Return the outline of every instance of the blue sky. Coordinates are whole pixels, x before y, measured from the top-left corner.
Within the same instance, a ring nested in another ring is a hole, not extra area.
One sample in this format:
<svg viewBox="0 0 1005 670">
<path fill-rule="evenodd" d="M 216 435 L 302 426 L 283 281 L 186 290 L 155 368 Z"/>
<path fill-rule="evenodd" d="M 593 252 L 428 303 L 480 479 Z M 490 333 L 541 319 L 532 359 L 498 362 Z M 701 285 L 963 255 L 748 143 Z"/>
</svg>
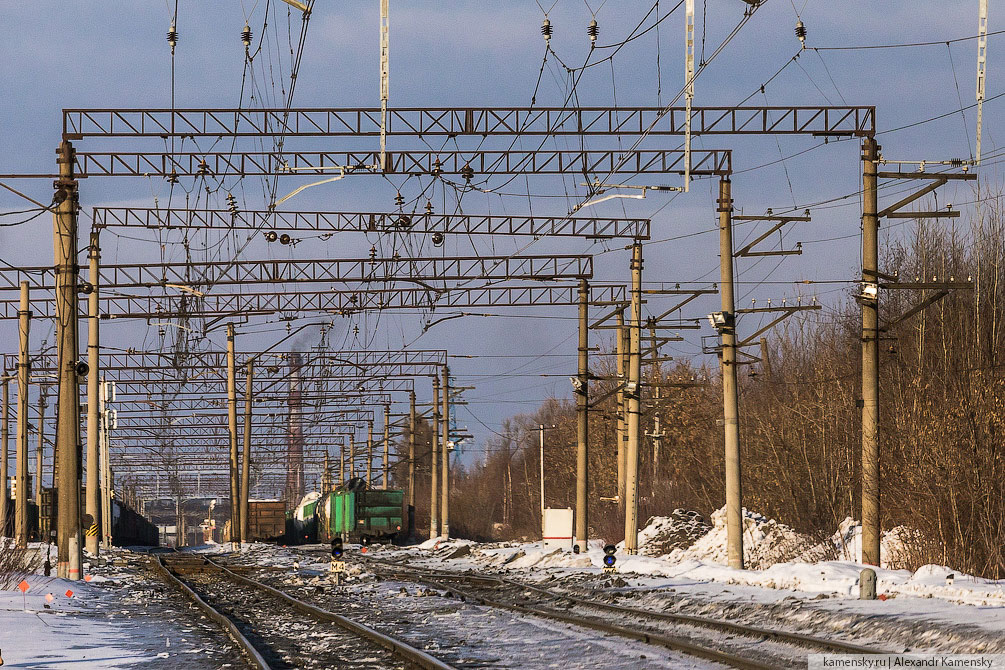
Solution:
<svg viewBox="0 0 1005 670">
<path fill-rule="evenodd" d="M 977 2 L 769 0 L 696 81 L 696 105 L 733 105 L 754 93 L 749 105 L 876 104 L 881 132 L 974 104 L 976 41 L 897 49 L 804 51 L 759 93 L 759 87 L 800 50 L 793 30 L 798 13 L 808 29 L 807 47 L 837 47 L 951 40 L 977 34 Z M 170 53 L 165 39 L 175 2 L 44 0 L 34 3 L 9 3 L 0 33 L 0 173 L 51 171 L 60 130 L 60 109 L 71 107 L 166 107 L 171 102 Z M 734 200 L 745 213 L 809 205 L 814 220 L 786 232 L 786 249 L 802 240 L 803 256 L 740 265 L 738 303 L 816 294 L 827 305 L 843 298 L 848 284 L 824 284 L 806 288 L 785 281 L 853 279 L 859 263 L 859 202 L 857 196 L 818 205 L 856 192 L 860 178 L 857 143 L 837 142 L 779 161 L 822 143 L 813 137 L 698 138 L 695 147 L 734 149 Z M 391 106 L 529 106 L 545 52 L 539 28 L 544 15 L 538 2 L 444 2 L 391 0 Z M 509 310 L 504 317 L 452 319 L 421 334 L 423 314 L 381 315 L 336 324 L 351 346 L 448 348 L 452 354 L 491 357 L 454 359 L 451 367 L 460 384 L 477 386 L 457 420 L 476 434 L 473 455 L 507 415 L 532 409 L 549 395 L 567 396 L 575 361 L 575 309 Z M 245 89 L 244 105 L 281 104 L 289 75 L 288 29 L 296 43 L 301 19 L 276 0 L 179 1 L 175 86 L 176 106 L 232 107 L 239 104 L 244 54 L 239 35 L 246 19 L 260 40 L 266 7 L 270 5 L 268 37 Z M 293 106 L 378 106 L 378 1 L 318 1 L 307 39 Z M 653 216 L 653 242 L 646 245 L 646 282 L 711 282 L 719 278 L 713 180 L 695 182 L 689 194 L 605 203 L 590 214 Z M 655 30 L 621 48 L 611 62 L 590 68 L 575 87 L 579 105 L 654 105 L 671 101 L 683 85 L 683 9 L 676 10 Z M 555 29 L 552 47 L 570 68 L 601 59 L 591 53 L 585 30 L 595 10 L 602 46 L 624 40 L 654 4 L 637 0 L 541 0 Z M 392 247 L 388 241 L 343 235 L 282 248 L 254 239 L 244 251 L 245 258 L 363 257 L 373 243 L 383 252 L 513 254 L 525 241 L 449 240 L 441 250 L 419 241 L 412 247 Z M 974 109 L 938 121 L 879 135 L 885 156 L 898 159 L 969 158 L 974 138 Z M 390 209 L 395 188 L 413 188 L 369 179 L 353 179 L 308 190 L 289 203 L 297 208 Z M 166 203 L 166 184 L 142 179 L 88 179 L 80 185 L 83 206 Z M 51 223 L 44 216 L 25 226 L 0 229 L 0 259 L 16 265 L 51 264 Z M 747 4 L 737 0 L 697 0 L 699 50 L 709 55 L 739 21 Z M 598 280 L 628 280 L 628 256 L 611 243 L 540 241 L 527 252 L 595 253 Z M 510 190 L 524 196 L 466 195 L 462 211 L 526 213 L 528 184 L 519 179 Z M 161 256 L 159 244 L 106 236 L 102 245 L 106 262 L 150 262 Z M 551 56 L 541 77 L 536 104 L 560 105 L 568 93 L 569 75 Z M 133 322 L 107 327 L 102 335 L 138 347 L 156 346 L 156 328 Z M 260 350 L 285 332 L 285 326 L 265 321 L 238 330 L 243 347 Z M 578 179 L 531 180 L 530 191 L 544 197 L 576 192 Z M 996 100 L 984 108 L 984 154 L 995 154 L 1000 105 Z M 668 353 L 702 362 L 699 336 L 713 334 L 707 327 L 671 347 Z M 530 200 L 535 213 L 564 214 L 575 198 L 537 197 Z M 261 185 L 247 180 L 240 193 L 243 208 L 262 206 Z M 50 185 L 43 180 L 13 184 L 37 199 L 47 201 Z M 948 186 L 941 197 L 956 203 L 972 200 L 969 185 Z M 996 42 L 990 38 L 988 97 L 997 92 Z M 717 296 L 696 302 L 685 317 L 700 317 L 716 308 Z M 23 209 L 24 201 L 0 191 L 0 210 Z M 999 181 L 993 159 L 980 171 L 985 179 Z M 677 4 L 664 0 L 645 25 Z M 618 141 L 592 139 L 588 146 L 611 149 Z M 12 323 L 3 325 L 9 352 L 14 344 Z M 168 243 L 164 256 L 177 259 L 181 248 Z M 902 234 L 907 227 L 884 227 L 884 236 Z M 33 347 L 49 329 L 44 325 L 33 332 Z M 748 226 L 737 234 L 738 243 L 758 230 Z M 436 206 L 452 205 L 437 189 Z M 213 346 L 224 346 L 219 330 Z"/>
</svg>

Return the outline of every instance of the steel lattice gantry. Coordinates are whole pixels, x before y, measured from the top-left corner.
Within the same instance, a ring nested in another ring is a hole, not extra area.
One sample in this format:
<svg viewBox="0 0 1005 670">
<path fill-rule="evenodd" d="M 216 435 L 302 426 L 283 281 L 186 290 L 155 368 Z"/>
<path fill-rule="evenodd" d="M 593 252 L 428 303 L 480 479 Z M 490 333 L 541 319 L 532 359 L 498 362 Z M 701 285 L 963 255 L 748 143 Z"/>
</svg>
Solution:
<svg viewBox="0 0 1005 670">
<path fill-rule="evenodd" d="M 534 280 L 585 279 L 593 276 L 592 256 L 576 255 L 529 255 L 527 256 L 411 258 L 322 259 L 318 260 L 244 260 L 222 261 L 200 264 L 201 273 L 194 274 L 191 265 L 183 263 L 111 264 L 100 266 L 99 283 L 100 289 L 150 288 L 164 286 L 204 287 L 208 286 L 291 283 L 379 283 L 402 282 L 424 283 L 478 279 L 530 279 Z M 27 281 L 30 289 L 54 289 L 54 269 L 50 265 L 15 269 L 0 269 L 0 290 L 20 290 L 20 282 Z"/>
<path fill-rule="evenodd" d="M 465 235 L 490 235 L 608 239 L 617 238 L 650 239 L 650 220 L 634 218 L 515 216 L 394 212 L 325 212 L 260 210 L 232 212 L 228 210 L 95 207 L 92 212 L 92 228 L 128 227 L 156 229 L 209 229 L 226 230 L 243 229 L 281 231 L 340 232 L 364 232 L 435 233 Z"/>
<path fill-rule="evenodd" d="M 158 295 L 103 294 L 99 299 L 99 313 L 102 319 L 129 318 L 215 317 L 222 318 L 257 315 L 321 313 L 345 316 L 358 312 L 403 309 L 420 309 L 429 310 L 457 308 L 564 306 L 576 304 L 578 286 L 534 283 L 518 285 L 494 285 L 437 288 L 376 288 L 364 286 L 354 290 L 320 290 L 308 285 L 281 291 L 232 292 L 228 290 L 207 292 L 200 296 L 188 295 L 172 290 L 172 294 Z M 627 301 L 625 285 L 617 284 L 590 284 L 590 305 L 601 306 L 625 305 Z M 31 302 L 32 317 L 43 319 L 55 318 L 54 303 L 50 295 L 34 295 Z M 0 319 L 17 319 L 19 306 L 19 299 L 0 297 Z M 80 309 L 81 318 L 87 315 L 83 304 Z"/>
<path fill-rule="evenodd" d="M 381 108 L 229 109 L 63 109 L 63 135 L 65 139 L 146 137 L 150 138 L 177 137 L 342 137 L 379 136 L 381 132 Z M 685 107 L 545 107 L 477 108 L 392 108 L 387 110 L 387 136 L 507 136 L 518 135 L 541 136 L 678 135 L 685 133 Z M 691 122 L 693 135 L 808 134 L 823 136 L 865 136 L 875 133 L 875 106 L 717 107 L 692 107 Z"/>
</svg>

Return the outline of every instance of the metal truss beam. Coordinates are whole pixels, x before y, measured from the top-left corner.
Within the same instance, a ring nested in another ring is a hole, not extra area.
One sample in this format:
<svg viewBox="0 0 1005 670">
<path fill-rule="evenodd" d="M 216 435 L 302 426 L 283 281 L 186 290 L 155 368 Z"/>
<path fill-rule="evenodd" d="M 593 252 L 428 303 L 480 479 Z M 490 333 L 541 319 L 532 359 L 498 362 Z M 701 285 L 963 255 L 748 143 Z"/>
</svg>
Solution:
<svg viewBox="0 0 1005 670">
<path fill-rule="evenodd" d="M 241 260 L 204 263 L 197 266 L 185 264 L 111 264 L 100 267 L 99 283 L 102 289 L 152 288 L 162 287 L 188 291 L 190 300 L 199 296 L 190 290 L 212 286 L 289 283 L 372 283 L 455 281 L 473 279 L 521 279 L 525 280 L 590 279 L 593 273 L 593 256 L 579 255 L 529 255 L 515 256 L 293 260 Z M 54 287 L 53 266 L 0 270 L 0 290 L 20 290 L 20 281 L 28 281 L 31 289 L 50 290 Z"/>
<path fill-rule="evenodd" d="M 332 369 L 342 366 L 357 368 L 367 368 L 391 365 L 396 366 L 441 365 L 447 364 L 447 350 L 361 350 L 327 351 L 309 350 L 301 353 L 306 358 L 301 367 L 316 366 L 325 366 Z M 102 372 L 123 371 L 176 371 L 172 367 L 177 359 L 175 354 L 152 351 L 138 351 L 116 352 L 102 351 L 98 359 Z M 289 365 L 289 354 L 280 352 L 244 352 L 236 356 L 237 366 L 241 367 L 253 359 L 262 370 L 256 372 L 256 376 L 268 377 L 269 366 L 279 366 L 285 374 Z M 207 369 L 223 370 L 227 364 L 227 351 L 194 351 L 184 354 L 184 369 Z M 32 371 L 41 372 L 52 371 L 56 358 L 51 354 L 33 358 Z M 17 354 L 3 354 L 4 364 L 16 364 Z"/>
<path fill-rule="evenodd" d="M 99 311 L 103 318 L 153 319 L 209 317 L 226 318 L 231 317 L 313 313 L 347 315 L 359 312 L 402 309 L 442 309 L 457 308 L 563 306 L 576 304 L 577 285 L 529 285 L 430 288 L 362 288 L 358 290 L 318 290 L 308 286 L 283 292 L 208 293 L 197 300 L 183 295 L 102 295 L 99 301 Z M 626 288 L 620 284 L 590 284 L 590 304 L 597 306 L 627 305 Z M 51 296 L 34 296 L 31 306 L 33 319 L 50 319 L 55 317 L 55 302 Z M 0 298 L 0 319 L 18 319 L 19 301 L 18 297 Z M 86 305 L 81 304 L 81 315 L 86 316 Z"/>
<path fill-rule="evenodd" d="M 91 177 L 229 177 L 333 174 L 386 174 L 419 176 L 460 175 L 471 170 L 475 176 L 539 174 L 544 175 L 580 174 L 685 174 L 684 151 L 640 149 L 636 150 L 554 150 L 390 151 L 385 154 L 384 170 L 379 169 L 380 152 L 371 151 L 195 152 L 76 152 L 75 175 L 81 179 Z M 722 149 L 692 150 L 690 175 L 695 176 L 725 176 L 731 174 L 731 151 Z"/>
<path fill-rule="evenodd" d="M 421 234 L 438 232 L 443 234 L 577 237 L 592 239 L 608 239 L 617 238 L 650 239 L 650 219 L 611 218 L 471 215 L 461 214 L 452 215 L 398 212 L 310 212 L 244 211 L 214 210 L 95 207 L 92 212 L 93 228 L 123 227 L 144 228 L 159 230 L 205 228 L 224 230 L 245 229 L 278 231 L 341 232 L 393 232 Z"/>
<path fill-rule="evenodd" d="M 63 109 L 63 137 L 72 140 L 100 137 L 248 137 L 271 136 L 296 137 L 341 137 L 380 136 L 380 108 L 315 108 L 290 110 L 282 109 Z M 686 108 L 645 107 L 515 108 L 407 108 L 387 109 L 387 136 L 474 136 L 551 135 L 596 136 L 649 134 L 655 136 L 684 135 Z M 866 136 L 875 133 L 875 106 L 825 106 L 821 107 L 692 107 L 691 117 L 692 135 L 801 134 L 820 136 Z"/>
</svg>

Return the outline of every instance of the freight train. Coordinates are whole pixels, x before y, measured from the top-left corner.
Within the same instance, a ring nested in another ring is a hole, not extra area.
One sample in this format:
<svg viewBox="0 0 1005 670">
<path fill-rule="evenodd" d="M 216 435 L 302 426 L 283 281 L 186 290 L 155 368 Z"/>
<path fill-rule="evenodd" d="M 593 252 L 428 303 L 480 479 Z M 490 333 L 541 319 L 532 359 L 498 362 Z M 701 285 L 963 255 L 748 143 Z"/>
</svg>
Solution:
<svg viewBox="0 0 1005 670">
<path fill-rule="evenodd" d="M 130 507 L 118 500 L 113 499 L 111 503 L 112 511 L 112 544 L 116 546 L 159 546 L 159 530 L 147 518 L 137 513 Z M 54 521 L 57 517 L 57 506 L 58 494 L 56 489 L 43 489 L 41 493 L 41 505 L 40 510 L 33 501 L 28 501 L 29 536 L 36 540 L 45 541 L 50 538 L 50 533 L 55 527 Z M 86 499 L 86 487 L 82 487 L 81 496 L 82 501 Z M 100 508 L 97 522 L 100 528 Z"/>
<path fill-rule="evenodd" d="M 392 542 L 402 529 L 402 505 L 404 497 L 403 491 L 368 488 L 364 479 L 354 478 L 333 491 L 306 497 L 287 523 L 287 543 L 292 544 L 327 542 L 336 537 L 340 537 L 347 541 L 365 544 L 372 542 Z"/>
</svg>

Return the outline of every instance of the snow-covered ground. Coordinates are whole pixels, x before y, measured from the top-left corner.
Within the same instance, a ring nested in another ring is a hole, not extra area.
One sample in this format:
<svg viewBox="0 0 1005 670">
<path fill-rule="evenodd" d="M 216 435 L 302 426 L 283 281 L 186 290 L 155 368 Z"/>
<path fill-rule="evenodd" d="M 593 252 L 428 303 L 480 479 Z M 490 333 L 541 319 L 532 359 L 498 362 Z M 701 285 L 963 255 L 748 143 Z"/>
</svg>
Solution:
<svg viewBox="0 0 1005 670">
<path fill-rule="evenodd" d="M 587 555 L 546 548 L 539 542 L 478 544 L 462 540 L 431 540 L 407 550 L 376 549 L 373 553 L 436 569 L 509 572 L 515 578 L 553 582 L 563 588 L 616 597 L 619 603 L 730 619 L 883 644 L 893 651 L 907 647 L 966 652 L 1005 651 L 1005 583 L 973 577 L 944 566 L 926 565 L 915 571 L 877 568 L 879 600 L 859 601 L 858 579 L 862 569 L 857 526 L 849 520 L 832 537 L 821 542 L 799 534 L 784 525 L 749 512 L 744 515 L 745 559 L 751 569 L 735 570 L 726 566 L 724 514 L 716 513 L 710 522 L 679 510 L 671 517 L 654 518 L 640 533 L 640 555 L 626 556 L 619 545 L 616 579 L 602 576 L 603 541 L 591 541 Z M 884 536 L 884 552 L 896 558 L 902 529 Z"/>
<path fill-rule="evenodd" d="M 150 668 L 218 668 L 236 658 L 230 643 L 210 625 L 201 620 L 164 585 L 143 572 L 140 567 L 141 556 L 120 548 L 101 553 L 99 560 L 86 559 L 85 570 L 88 581 L 73 582 L 43 575 L 41 569 L 24 580 L 30 585 L 23 597 L 20 589 L 0 591 L 0 647 L 4 668 L 56 668 L 60 667 L 101 668 L 139 667 Z M 44 547 L 31 545 L 30 550 L 44 552 Z M 52 565 L 56 562 L 54 547 L 51 554 Z"/>
</svg>

